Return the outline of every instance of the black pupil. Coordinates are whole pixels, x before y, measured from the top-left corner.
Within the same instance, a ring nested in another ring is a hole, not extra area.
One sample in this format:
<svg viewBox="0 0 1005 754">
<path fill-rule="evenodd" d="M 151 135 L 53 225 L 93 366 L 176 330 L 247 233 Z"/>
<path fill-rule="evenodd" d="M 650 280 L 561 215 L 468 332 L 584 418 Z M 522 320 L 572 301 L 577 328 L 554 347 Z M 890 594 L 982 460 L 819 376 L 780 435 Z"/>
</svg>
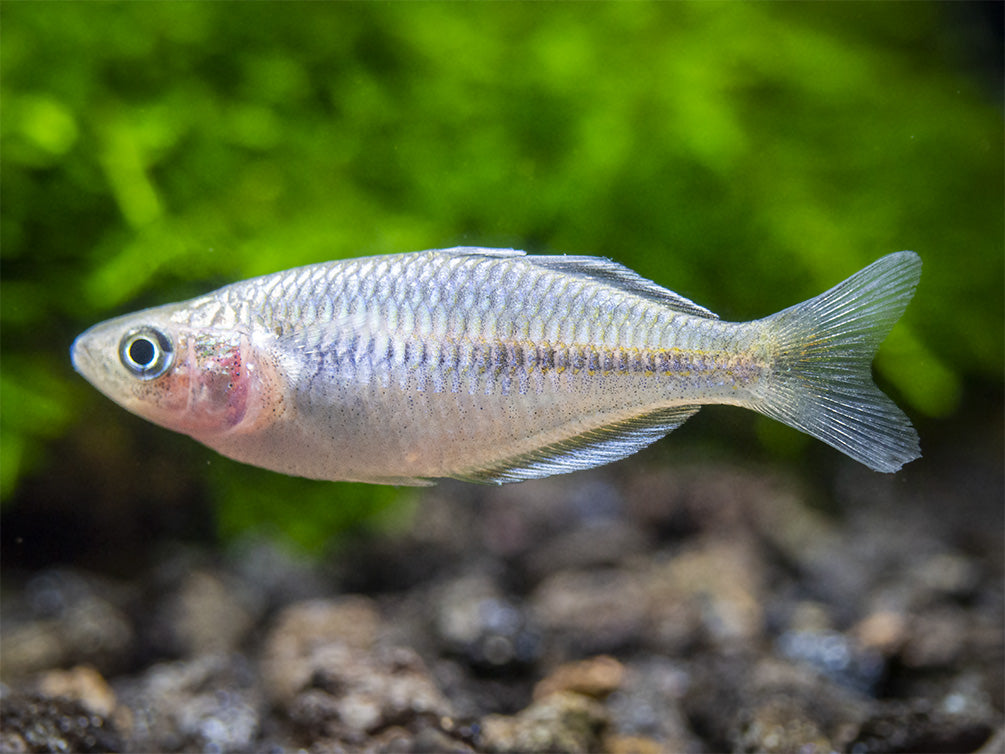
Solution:
<svg viewBox="0 0 1005 754">
<path fill-rule="evenodd" d="M 136 364 L 144 367 L 149 365 L 154 361 L 155 355 L 155 346 L 151 341 L 145 338 L 138 338 L 129 345 L 128 352 L 129 358 Z"/>
</svg>

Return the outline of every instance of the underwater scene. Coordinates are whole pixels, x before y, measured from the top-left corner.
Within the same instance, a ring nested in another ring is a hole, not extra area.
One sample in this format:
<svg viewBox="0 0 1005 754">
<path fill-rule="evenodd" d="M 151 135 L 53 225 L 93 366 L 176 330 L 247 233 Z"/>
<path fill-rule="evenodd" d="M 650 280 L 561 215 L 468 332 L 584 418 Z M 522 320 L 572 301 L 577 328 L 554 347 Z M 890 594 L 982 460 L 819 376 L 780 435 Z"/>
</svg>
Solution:
<svg viewBox="0 0 1005 754">
<path fill-rule="evenodd" d="M 919 752 L 994 752 L 1005 746 L 1003 558 L 1005 363 L 1005 141 L 1000 3 L 333 3 L 34 3 L 2 5 L 0 144 L 0 751 Z M 292 273 L 142 320 L 115 318 L 204 296 L 236 282 L 326 262 L 314 275 Z M 733 397 L 778 342 L 780 390 Z M 526 251 L 445 253 L 379 268 L 343 260 L 457 247 Z M 469 343 L 511 329 L 527 337 L 466 350 L 442 334 L 462 328 Z M 431 397 L 371 403 L 373 390 L 401 384 Z M 216 318 L 235 326 L 220 342 L 186 330 Z M 682 376 L 671 403 L 653 403 L 659 374 Z M 661 341 L 627 315 L 648 323 L 675 317 L 674 342 Z M 344 390 L 347 372 L 324 361 L 340 352 L 366 394 Z M 777 332 L 729 329 L 780 312 Z M 413 319 L 440 339 L 394 340 Z M 580 329 L 594 339 L 576 351 L 553 344 Z M 263 430 L 265 420 L 296 404 L 286 427 Z M 562 384 L 575 392 L 565 403 L 546 391 Z M 453 295 L 466 309 L 437 309 Z"/>
</svg>

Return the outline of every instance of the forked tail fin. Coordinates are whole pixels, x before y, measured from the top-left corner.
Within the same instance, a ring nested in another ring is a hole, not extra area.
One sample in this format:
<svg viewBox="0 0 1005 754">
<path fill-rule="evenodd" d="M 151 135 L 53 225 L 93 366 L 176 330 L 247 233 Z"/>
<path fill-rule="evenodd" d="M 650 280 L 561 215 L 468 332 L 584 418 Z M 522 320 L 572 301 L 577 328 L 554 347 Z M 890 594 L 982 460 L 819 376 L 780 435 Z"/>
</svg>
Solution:
<svg viewBox="0 0 1005 754">
<path fill-rule="evenodd" d="M 905 251 L 888 255 L 865 268 L 827 292 L 762 320 L 773 359 L 770 378 L 761 382 L 753 408 L 817 438 L 875 470 L 892 473 L 921 455 L 918 436 L 906 415 L 872 382 L 871 362 L 878 347 L 910 302 L 920 277 L 921 261 L 915 252 Z"/>
</svg>

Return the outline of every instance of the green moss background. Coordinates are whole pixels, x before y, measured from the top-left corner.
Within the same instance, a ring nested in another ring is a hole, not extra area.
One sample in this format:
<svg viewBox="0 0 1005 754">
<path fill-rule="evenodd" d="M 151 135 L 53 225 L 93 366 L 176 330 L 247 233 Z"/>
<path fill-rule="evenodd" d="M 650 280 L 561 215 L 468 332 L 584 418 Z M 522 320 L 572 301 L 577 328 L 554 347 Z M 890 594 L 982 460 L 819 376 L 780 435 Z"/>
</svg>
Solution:
<svg viewBox="0 0 1005 754">
<path fill-rule="evenodd" d="M 1003 372 L 1003 152 L 999 31 L 987 6 L 919 3 L 142 3 L 5 3 L 1 6 L 2 392 L 0 495 L 22 507 L 77 490 L 85 504 L 125 510 L 174 496 L 205 501 L 224 533 L 271 521 L 309 546 L 394 500 L 393 490 L 290 479 L 244 467 L 125 414 L 73 374 L 66 349 L 79 330 L 116 314 L 193 295 L 229 281 L 320 260 L 466 244 L 608 256 L 732 319 L 756 318 L 818 293 L 885 253 L 910 247 L 925 259 L 919 294 L 876 360 L 880 379 L 931 436 L 988 403 L 1000 413 Z M 802 461 L 812 445 L 752 415 L 744 420 L 766 456 Z"/>
</svg>

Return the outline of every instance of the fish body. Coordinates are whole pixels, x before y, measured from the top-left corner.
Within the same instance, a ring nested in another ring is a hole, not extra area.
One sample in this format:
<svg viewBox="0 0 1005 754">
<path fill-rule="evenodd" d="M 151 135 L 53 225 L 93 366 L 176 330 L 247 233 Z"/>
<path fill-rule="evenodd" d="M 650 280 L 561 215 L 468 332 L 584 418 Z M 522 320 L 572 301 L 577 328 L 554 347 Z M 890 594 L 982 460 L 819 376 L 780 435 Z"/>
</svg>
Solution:
<svg viewBox="0 0 1005 754">
<path fill-rule="evenodd" d="M 871 383 L 870 364 L 875 351 L 908 304 L 920 276 L 921 261 L 912 251 L 888 255 L 822 295 L 762 320 L 733 323 L 607 259 L 577 256 L 530 256 L 518 251 L 464 247 L 315 264 L 232 284 L 204 296 L 123 316 L 95 326 L 77 338 L 71 350 L 74 367 L 110 398 L 143 418 L 188 435 L 229 457 L 280 472 L 313 478 L 418 485 L 443 477 L 500 484 L 586 468 L 624 458 L 672 431 L 706 403 L 732 404 L 759 411 L 817 437 L 876 470 L 891 472 L 920 455 L 917 436 L 905 415 Z"/>
</svg>

